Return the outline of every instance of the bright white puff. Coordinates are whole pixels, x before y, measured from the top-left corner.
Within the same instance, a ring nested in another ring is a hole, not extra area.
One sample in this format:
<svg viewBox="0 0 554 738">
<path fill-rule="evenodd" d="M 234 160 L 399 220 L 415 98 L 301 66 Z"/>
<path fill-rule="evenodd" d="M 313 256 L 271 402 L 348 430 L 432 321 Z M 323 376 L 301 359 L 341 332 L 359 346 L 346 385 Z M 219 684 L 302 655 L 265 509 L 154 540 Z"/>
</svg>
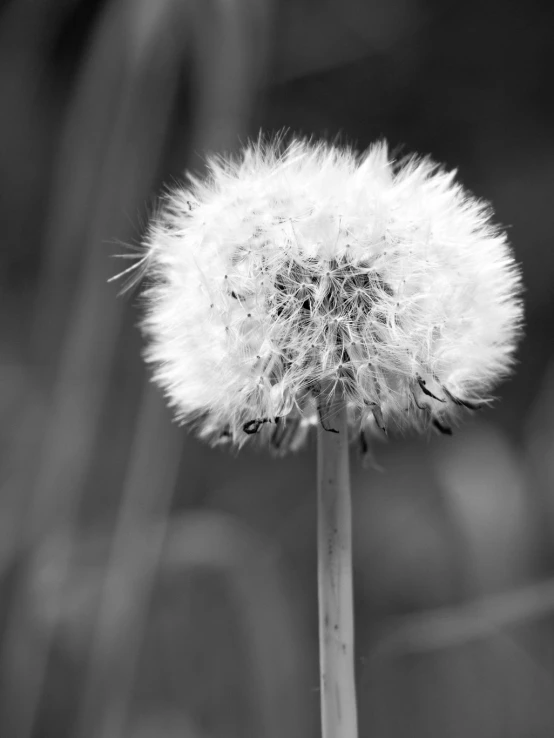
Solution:
<svg viewBox="0 0 554 738">
<path fill-rule="evenodd" d="M 164 390 L 180 421 L 195 423 L 200 435 L 214 441 L 229 440 L 239 445 L 255 434 L 282 452 L 298 446 L 310 425 L 317 422 L 320 387 L 341 387 L 346 394 L 353 432 L 369 427 L 436 427 L 446 433 L 458 410 L 487 402 L 490 388 L 509 371 L 522 319 L 520 276 L 505 235 L 490 223 L 490 208 L 472 197 L 446 172 L 429 160 L 412 158 L 399 164 L 389 160 L 385 144 L 376 144 L 362 155 L 330 145 L 296 141 L 283 150 L 278 143 L 252 143 L 237 160 L 211 159 L 208 178 L 174 190 L 148 231 L 146 269 L 151 282 L 145 292 L 146 316 L 142 326 L 148 341 L 146 359 L 154 365 L 154 379 Z"/>
</svg>

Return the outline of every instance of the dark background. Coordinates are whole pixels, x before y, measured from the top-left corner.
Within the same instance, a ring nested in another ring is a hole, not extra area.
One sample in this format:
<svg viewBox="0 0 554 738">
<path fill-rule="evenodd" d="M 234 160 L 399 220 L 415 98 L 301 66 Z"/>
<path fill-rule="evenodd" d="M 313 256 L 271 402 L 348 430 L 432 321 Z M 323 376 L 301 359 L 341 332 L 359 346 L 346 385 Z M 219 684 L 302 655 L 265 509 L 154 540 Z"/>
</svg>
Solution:
<svg viewBox="0 0 554 738">
<path fill-rule="evenodd" d="M 0 730 L 2 738 L 76 737 L 309 738 L 319 735 L 315 523 L 315 451 L 313 443 L 298 455 L 278 461 L 247 450 L 237 455 L 205 447 L 173 424 L 142 366 L 137 292 L 118 298 L 118 284 L 106 280 L 127 264 L 111 257 L 137 245 L 163 185 L 182 179 L 186 168 L 201 172 L 206 151 L 233 151 L 260 130 L 294 132 L 363 147 L 384 136 L 394 151 L 425 153 L 459 171 L 459 178 L 474 194 L 492 202 L 523 267 L 527 324 L 515 377 L 498 389 L 499 403 L 463 424 L 453 437 L 394 438 L 373 448 L 380 471 L 353 463 L 358 699 L 361 737 L 550 736 L 554 734 L 554 452 L 553 288 L 554 107 L 552 91 L 554 4 L 541 2 L 404 0 L 13 0 L 0 3 Z"/>
</svg>

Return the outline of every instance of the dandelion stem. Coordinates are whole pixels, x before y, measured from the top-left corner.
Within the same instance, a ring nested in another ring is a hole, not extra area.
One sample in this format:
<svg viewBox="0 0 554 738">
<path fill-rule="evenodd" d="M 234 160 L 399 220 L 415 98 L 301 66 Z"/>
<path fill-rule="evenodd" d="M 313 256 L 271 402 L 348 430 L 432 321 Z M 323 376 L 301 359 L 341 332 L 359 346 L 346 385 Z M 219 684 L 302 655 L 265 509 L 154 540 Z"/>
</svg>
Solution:
<svg viewBox="0 0 554 738">
<path fill-rule="evenodd" d="M 353 610 L 351 510 L 347 420 L 346 403 L 342 392 L 336 388 L 323 394 L 321 409 L 327 421 L 338 433 L 328 432 L 320 423 L 318 430 L 318 584 L 322 737 L 327 738 L 357 738 L 357 723 L 354 668 L 354 633 Z"/>
</svg>

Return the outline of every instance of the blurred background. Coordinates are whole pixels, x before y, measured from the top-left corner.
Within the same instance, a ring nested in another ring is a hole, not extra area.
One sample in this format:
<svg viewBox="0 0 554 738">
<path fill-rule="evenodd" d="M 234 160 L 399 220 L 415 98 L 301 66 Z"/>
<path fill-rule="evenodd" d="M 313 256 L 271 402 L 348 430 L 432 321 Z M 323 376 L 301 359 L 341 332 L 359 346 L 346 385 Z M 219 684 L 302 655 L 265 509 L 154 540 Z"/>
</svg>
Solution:
<svg viewBox="0 0 554 738">
<path fill-rule="evenodd" d="M 554 736 L 554 251 L 552 247 L 554 175 L 554 106 L 552 92 L 554 4 L 503 0 L 4 0 L 0 5 L 0 656 L 0 736 L 6 738 L 315 738 L 319 733 L 316 573 L 315 447 L 279 462 L 259 453 L 210 450 L 173 424 L 158 392 L 150 386 L 142 363 L 137 292 L 118 298 L 119 284 L 106 281 L 128 264 L 111 257 L 137 245 L 163 185 L 182 179 L 186 169 L 201 172 L 206 151 L 233 151 L 257 132 L 282 129 L 364 147 L 385 136 L 395 151 L 428 154 L 459 171 L 460 180 L 478 196 L 493 202 L 525 271 L 527 328 L 515 377 L 499 389 L 497 405 L 469 419 L 452 437 L 407 437 L 375 445 L 377 469 L 364 469 L 353 454 L 357 675 L 361 738 Z"/>
</svg>

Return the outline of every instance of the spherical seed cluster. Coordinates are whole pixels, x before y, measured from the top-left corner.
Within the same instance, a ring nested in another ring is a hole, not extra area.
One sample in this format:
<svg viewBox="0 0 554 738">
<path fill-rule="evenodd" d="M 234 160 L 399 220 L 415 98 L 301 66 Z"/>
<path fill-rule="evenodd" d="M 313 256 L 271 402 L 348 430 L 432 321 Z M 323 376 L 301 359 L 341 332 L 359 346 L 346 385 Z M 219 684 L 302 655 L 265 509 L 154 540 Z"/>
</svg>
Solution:
<svg viewBox="0 0 554 738">
<path fill-rule="evenodd" d="M 180 420 L 195 423 L 200 435 L 216 442 L 228 440 L 240 445 L 253 436 L 267 441 L 280 452 L 297 447 L 321 413 L 318 403 L 323 389 L 341 388 L 345 395 L 354 432 L 373 427 L 434 427 L 445 432 L 461 407 L 473 409 L 486 400 L 491 387 L 508 372 L 521 323 L 520 277 L 504 235 L 491 225 L 489 207 L 469 196 L 449 174 L 428 160 L 412 158 L 398 165 L 389 159 L 385 145 L 379 143 L 360 156 L 348 149 L 296 140 L 284 150 L 271 143 L 250 145 L 237 160 L 211 159 L 208 177 L 172 192 L 147 238 L 146 269 L 151 281 L 145 293 L 146 313 L 143 328 L 148 340 L 147 359 L 155 365 L 155 380 L 163 387 Z"/>
</svg>

